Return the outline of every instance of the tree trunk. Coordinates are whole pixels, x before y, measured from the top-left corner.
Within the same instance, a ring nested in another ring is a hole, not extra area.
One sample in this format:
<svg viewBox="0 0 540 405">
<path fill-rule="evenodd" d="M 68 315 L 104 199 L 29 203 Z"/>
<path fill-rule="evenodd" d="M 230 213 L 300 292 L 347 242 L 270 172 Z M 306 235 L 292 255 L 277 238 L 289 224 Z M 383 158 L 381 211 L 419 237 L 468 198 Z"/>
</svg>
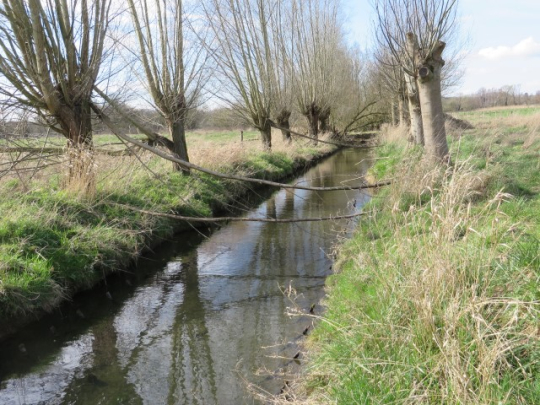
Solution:
<svg viewBox="0 0 540 405">
<path fill-rule="evenodd" d="M 320 112 L 319 117 L 319 130 L 321 133 L 325 133 L 329 131 L 329 127 L 328 124 L 331 111 L 330 107 L 326 107 Z"/>
<path fill-rule="evenodd" d="M 418 85 L 422 116 L 426 151 L 430 158 L 440 161 L 444 161 L 449 159 L 449 152 L 445 128 L 445 121 L 442 104 L 441 87 L 441 70 L 444 63 L 442 55 L 445 46 L 445 42 L 439 41 L 438 45 L 433 51 L 421 64 L 417 69 L 418 75 Z"/>
<path fill-rule="evenodd" d="M 318 128 L 319 120 L 320 108 L 315 103 L 311 103 L 306 109 L 304 114 L 308 121 L 308 134 L 312 139 L 313 145 L 318 145 L 318 134 L 319 126 Z"/>
<path fill-rule="evenodd" d="M 89 104 L 84 103 L 71 107 L 65 106 L 61 106 L 55 116 L 64 135 L 67 139 L 67 149 L 69 166 L 68 177 L 66 184 L 66 188 L 84 195 L 90 195 L 95 189 L 95 184 L 94 161 L 92 135 L 91 112 Z"/>
<path fill-rule="evenodd" d="M 91 195 L 95 189 L 94 155 L 94 152 L 92 146 L 83 142 L 78 144 L 69 141 L 67 150 L 69 167 L 68 177 L 66 183 L 66 189 L 85 196 Z"/>
<path fill-rule="evenodd" d="M 272 146 L 271 141 L 271 132 L 272 128 L 270 122 L 270 120 L 265 120 L 265 124 L 260 128 L 259 127 L 259 132 L 260 132 L 264 150 L 269 151 L 270 151 Z"/>
<path fill-rule="evenodd" d="M 404 74 L 406 83 L 407 95 L 410 117 L 411 126 L 410 127 L 410 135 L 415 144 L 424 146 L 425 143 L 424 138 L 422 116 L 418 90 L 418 85 L 415 77 L 405 71 Z M 409 55 L 416 55 L 418 51 L 418 47 L 416 37 L 413 35 L 408 36 L 407 44 Z M 414 71 L 416 67 L 408 65 L 409 71 Z"/>
<path fill-rule="evenodd" d="M 410 129 L 410 134 L 412 139 L 415 144 L 423 146 L 425 145 L 423 128 L 423 124 L 420 103 L 416 94 L 413 101 L 409 97 L 409 106 L 411 126 Z"/>
<path fill-rule="evenodd" d="M 289 143 L 289 145 L 292 141 L 290 129 L 290 121 L 291 111 L 290 111 L 286 109 L 282 109 L 276 118 L 276 120 L 278 124 L 282 129 L 281 130 L 283 138 L 284 141 Z"/>
<path fill-rule="evenodd" d="M 188 162 L 189 162 L 189 158 L 187 149 L 187 145 L 185 135 L 185 128 L 184 119 L 180 117 L 180 119 L 168 122 L 169 132 L 171 135 L 173 142 L 173 153 L 179 158 Z M 184 167 L 177 163 L 173 163 L 173 169 L 176 171 L 182 171 L 182 173 L 188 175 L 190 172 L 189 168 Z"/>
</svg>

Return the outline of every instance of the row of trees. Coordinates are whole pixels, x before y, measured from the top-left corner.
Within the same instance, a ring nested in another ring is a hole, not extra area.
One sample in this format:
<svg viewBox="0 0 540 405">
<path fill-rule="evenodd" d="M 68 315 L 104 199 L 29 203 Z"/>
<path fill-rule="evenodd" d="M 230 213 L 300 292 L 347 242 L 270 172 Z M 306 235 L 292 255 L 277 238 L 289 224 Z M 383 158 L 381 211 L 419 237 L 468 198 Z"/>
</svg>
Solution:
<svg viewBox="0 0 540 405">
<path fill-rule="evenodd" d="M 228 90 L 222 97 L 231 103 L 246 121 L 259 130 L 265 147 L 271 148 L 271 126 L 281 128 L 284 139 L 290 139 L 290 117 L 295 111 L 305 117 L 310 138 L 317 144 L 319 130 L 328 131 L 331 116 L 341 131 L 356 129 L 359 123 L 365 124 L 368 117 L 374 118 L 379 113 L 365 107 L 371 105 L 374 94 L 368 85 L 369 65 L 360 53 L 351 49 L 346 45 L 339 15 L 339 0 L 211 0 L 203 4 L 204 14 L 213 35 L 212 52 L 217 68 L 217 77 Z"/>
<path fill-rule="evenodd" d="M 404 124 L 406 119 L 404 103 L 408 106 L 411 136 L 418 145 L 424 145 L 428 156 L 437 160 L 447 160 L 449 151 L 446 137 L 444 116 L 442 102 L 442 88 L 444 79 L 450 80 L 454 77 L 452 69 L 443 69 L 445 62 L 442 55 L 447 44 L 442 40 L 455 39 L 457 32 L 457 0 L 379 0 L 374 3 L 377 15 L 376 37 L 378 46 L 377 55 L 383 85 L 392 100 L 397 100 L 400 124 Z"/>
<path fill-rule="evenodd" d="M 523 105 L 540 104 L 540 90 L 535 93 L 522 92 L 519 85 L 506 85 L 499 88 L 488 89 L 484 88 L 479 89 L 475 94 L 465 95 L 461 95 L 449 97 L 444 100 L 445 108 L 448 111 L 459 111 L 502 106 L 516 106 Z"/>
<path fill-rule="evenodd" d="M 442 159 L 448 154 L 441 103 L 441 86 L 443 39 L 455 34 L 456 0 L 376 0 L 378 49 L 374 61 L 346 44 L 340 14 L 339 0 L 207 0 L 189 3 L 179 0 L 129 0 L 124 4 L 110 0 L 4 0 L 0 5 L 0 93 L 4 107 L 18 112 L 29 111 L 47 126 L 66 137 L 71 161 L 70 180 L 86 174 L 92 165 L 92 134 L 96 116 L 116 133 L 127 131 L 110 118 L 115 116 L 164 147 L 181 161 L 189 162 L 185 131 L 190 113 L 213 95 L 259 132 L 265 148 L 272 148 L 272 127 L 281 128 L 284 138 L 290 139 L 290 117 L 304 116 L 309 135 L 316 145 L 320 131 L 348 132 L 382 119 L 376 103 L 383 90 L 399 103 L 408 103 L 412 134 L 418 144 L 425 144 L 429 154 Z M 122 97 L 131 86 L 138 90 L 133 93 L 149 101 L 168 130 L 168 137 L 160 136 Z M 177 160 L 173 169 L 188 172 L 188 167 Z"/>
<path fill-rule="evenodd" d="M 335 116 L 334 123 L 344 130 L 353 129 L 375 114 L 365 105 L 373 105 L 366 87 L 368 64 L 362 60 L 362 55 L 349 49 L 345 43 L 339 16 L 338 0 L 208 0 L 186 4 L 181 0 L 128 0 L 125 5 L 109 0 L 4 0 L 0 6 L 0 90 L 5 108 L 29 111 L 43 123 L 67 138 L 72 162 L 72 178 L 86 171 L 91 164 L 91 159 L 81 166 L 82 156 L 90 156 L 92 148 L 93 117 L 98 116 L 104 123 L 115 124 L 110 118 L 115 114 L 184 161 L 190 161 L 184 133 L 189 113 L 213 94 L 259 131 L 265 148 L 271 148 L 271 126 L 281 127 L 285 137 L 290 139 L 289 122 L 292 113 L 297 111 L 306 117 L 311 137 L 317 142 L 319 128 L 324 131 L 328 129 L 331 115 Z M 125 94 L 129 82 L 139 89 L 138 95 L 144 94 L 167 125 L 169 136 L 163 137 L 139 119 L 118 95 Z M 176 162 L 175 170 L 188 170 Z M 114 109 L 107 112 L 103 103 Z"/>
</svg>

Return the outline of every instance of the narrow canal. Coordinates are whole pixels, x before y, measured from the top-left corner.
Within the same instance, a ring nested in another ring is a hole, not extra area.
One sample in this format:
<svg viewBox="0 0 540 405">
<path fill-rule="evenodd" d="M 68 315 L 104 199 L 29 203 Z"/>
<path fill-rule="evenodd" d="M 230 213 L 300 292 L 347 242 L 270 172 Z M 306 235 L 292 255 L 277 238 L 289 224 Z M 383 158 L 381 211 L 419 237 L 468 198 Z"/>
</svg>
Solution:
<svg viewBox="0 0 540 405">
<path fill-rule="evenodd" d="M 354 227 L 355 219 L 325 222 L 277 223 L 233 222 L 215 231 L 182 233 L 139 262 L 137 268 L 109 279 L 106 284 L 81 294 L 54 314 L 22 330 L 0 346 L 0 405 L 34 404 L 212 404 L 229 405 L 258 403 L 247 387 L 251 386 L 276 394 L 284 384 L 283 373 L 291 372 L 299 364 L 292 359 L 298 352 L 298 342 L 312 322 L 311 316 L 290 313 L 301 311 L 307 313 L 322 297 L 325 278 L 331 271 L 333 246 Z M 345 191 L 319 192 L 281 190 L 245 215 L 251 217 L 302 218 L 349 214 L 358 211 L 369 198 L 367 191 Z M 369 166 L 368 154 L 360 150 L 343 150 L 314 167 L 294 182 L 316 186 L 357 185 Z M 322 311 L 317 304 L 314 311 Z"/>
</svg>

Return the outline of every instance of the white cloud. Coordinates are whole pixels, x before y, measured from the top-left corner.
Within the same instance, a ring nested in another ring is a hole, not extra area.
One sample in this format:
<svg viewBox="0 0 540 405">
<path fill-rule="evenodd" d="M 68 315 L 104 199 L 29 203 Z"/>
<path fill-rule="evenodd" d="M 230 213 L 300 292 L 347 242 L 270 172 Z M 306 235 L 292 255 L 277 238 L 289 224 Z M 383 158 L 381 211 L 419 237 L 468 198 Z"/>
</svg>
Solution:
<svg viewBox="0 0 540 405">
<path fill-rule="evenodd" d="M 490 47 L 481 49 L 478 53 L 479 55 L 489 59 L 498 59 L 516 57 L 540 56 L 540 43 L 535 41 L 532 37 L 528 37 L 515 45 L 511 47 L 507 46 Z"/>
</svg>

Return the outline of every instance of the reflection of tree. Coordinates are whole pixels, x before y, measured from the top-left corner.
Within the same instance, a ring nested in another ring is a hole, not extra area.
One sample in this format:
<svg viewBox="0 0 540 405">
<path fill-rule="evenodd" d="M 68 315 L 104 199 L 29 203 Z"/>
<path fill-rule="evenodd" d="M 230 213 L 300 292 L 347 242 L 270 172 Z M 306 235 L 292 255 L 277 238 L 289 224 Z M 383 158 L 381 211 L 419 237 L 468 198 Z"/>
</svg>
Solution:
<svg viewBox="0 0 540 405">
<path fill-rule="evenodd" d="M 294 190 L 288 189 L 284 190 L 285 196 L 284 212 L 294 212 L 294 211 L 295 203 L 294 205 L 295 197 Z"/>
<path fill-rule="evenodd" d="M 200 404 L 218 403 L 217 398 L 216 376 L 214 370 L 209 341 L 209 335 L 206 323 L 206 309 L 201 297 L 198 269 L 197 250 L 193 249 L 182 258 L 182 269 L 180 277 L 184 285 L 185 296 L 182 302 L 177 308 L 172 331 L 172 345 L 171 352 L 172 360 L 169 378 L 169 390 L 167 403 L 171 404 L 180 403 L 185 404 L 189 403 Z"/>
<path fill-rule="evenodd" d="M 114 316 L 107 316 L 92 327 L 93 339 L 93 367 L 89 369 L 80 377 L 71 381 L 70 385 L 65 389 L 66 395 L 63 403 L 91 404 L 108 403 L 113 399 L 115 404 L 142 404 L 140 397 L 136 394 L 134 385 L 128 382 L 126 371 L 120 366 L 117 345 L 116 346 L 117 335 L 114 326 Z"/>
<path fill-rule="evenodd" d="M 281 276 L 284 280 L 298 276 L 308 277 L 313 276 L 320 276 L 321 266 L 316 263 L 326 259 L 325 252 L 329 250 L 334 242 L 334 235 L 327 235 L 332 228 L 340 229 L 344 222 L 339 224 L 323 222 L 312 222 L 305 224 L 264 224 L 258 236 L 250 265 L 257 272 L 265 271 L 260 268 L 270 268 L 272 273 L 268 276 Z M 357 198 L 358 191 L 312 192 L 302 193 L 301 201 L 302 212 L 295 212 L 299 205 L 294 202 L 301 197 L 295 195 L 292 190 L 281 191 L 284 195 L 284 205 L 279 214 L 280 218 L 313 217 L 331 215 L 344 214 L 343 210 L 347 209 L 347 204 Z M 343 151 L 334 158 L 324 161 L 309 171 L 306 176 L 311 186 L 328 187 L 343 184 L 354 185 L 360 183 L 359 174 L 366 166 L 359 162 L 359 156 L 357 152 L 350 153 Z M 267 217 L 276 217 L 276 198 L 279 197 L 275 195 L 266 202 Z M 265 266 L 266 263 L 272 263 L 272 266 Z"/>
<path fill-rule="evenodd" d="M 272 196 L 266 203 L 266 214 L 267 218 L 268 218 L 277 219 L 276 204 L 275 196 Z"/>
<path fill-rule="evenodd" d="M 249 303 L 250 309 L 246 308 L 241 322 L 243 332 L 235 341 L 236 351 L 241 358 L 249 373 L 262 364 L 261 352 L 256 349 L 262 346 L 272 346 L 263 353 L 267 355 L 274 354 L 285 357 L 292 357 L 297 349 L 290 345 L 274 346 L 279 342 L 285 343 L 296 336 L 291 336 L 291 327 L 301 319 L 286 320 L 284 315 L 290 302 L 276 286 L 288 287 L 290 283 L 299 293 L 303 293 L 305 302 L 309 307 L 314 297 L 310 291 L 312 287 L 320 288 L 323 282 L 322 277 L 326 274 L 330 260 L 326 255 L 335 241 L 335 233 L 328 234 L 328 230 L 336 225 L 320 222 L 279 224 L 269 223 L 257 225 L 258 231 L 249 243 L 253 246 L 251 250 L 250 261 L 246 264 L 249 277 L 243 287 L 250 297 L 257 297 L 257 307 Z M 341 191 L 320 193 L 312 192 L 295 192 L 287 190 L 271 197 L 261 209 L 267 217 L 283 219 L 301 217 L 316 217 L 326 215 L 336 215 L 338 210 L 347 210 L 347 204 L 355 192 L 345 194 Z M 356 165 L 359 160 L 342 153 L 337 158 L 327 161 L 309 171 L 306 177 L 311 186 L 331 186 L 355 177 Z M 264 358 L 264 364 L 268 369 L 272 370 L 283 366 L 283 360 Z M 298 325 L 298 335 L 304 330 Z M 270 301 L 262 297 L 273 297 Z M 340 222 L 339 228 L 345 224 Z M 251 348 L 256 350 L 245 350 Z"/>
</svg>

